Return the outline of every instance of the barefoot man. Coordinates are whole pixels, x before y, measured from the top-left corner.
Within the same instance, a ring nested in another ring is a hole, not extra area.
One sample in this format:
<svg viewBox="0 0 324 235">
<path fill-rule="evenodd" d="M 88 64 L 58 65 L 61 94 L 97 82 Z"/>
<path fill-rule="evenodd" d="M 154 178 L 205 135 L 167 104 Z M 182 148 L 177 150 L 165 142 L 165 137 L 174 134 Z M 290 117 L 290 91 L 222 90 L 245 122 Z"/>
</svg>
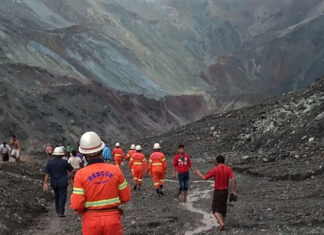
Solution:
<svg viewBox="0 0 324 235">
<path fill-rule="evenodd" d="M 18 164 L 20 163 L 20 145 L 18 140 L 15 135 L 13 135 L 10 141 L 10 144 L 12 148 L 11 156 L 15 159 Z"/>
<path fill-rule="evenodd" d="M 229 178 L 232 182 L 232 192 L 236 197 L 236 182 L 232 168 L 224 164 L 225 160 L 224 156 L 218 155 L 216 158 L 216 166 L 208 172 L 205 176 L 201 174 L 199 170 L 195 172 L 198 176 L 204 180 L 208 180 L 209 178 L 214 177 L 214 193 L 212 206 L 212 210 L 214 215 L 218 221 L 220 225 L 219 229 L 222 231 L 225 229 L 225 221 L 227 209 L 228 190 L 229 184 Z"/>
</svg>

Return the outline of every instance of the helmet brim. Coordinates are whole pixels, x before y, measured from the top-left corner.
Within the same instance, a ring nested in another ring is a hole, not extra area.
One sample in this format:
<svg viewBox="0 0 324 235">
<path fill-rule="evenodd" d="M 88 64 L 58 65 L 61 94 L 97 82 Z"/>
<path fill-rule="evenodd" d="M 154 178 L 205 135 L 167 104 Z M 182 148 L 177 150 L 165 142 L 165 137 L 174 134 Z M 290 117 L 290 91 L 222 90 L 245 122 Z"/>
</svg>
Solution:
<svg viewBox="0 0 324 235">
<path fill-rule="evenodd" d="M 93 154 L 99 152 L 104 149 L 105 145 L 103 141 L 102 141 L 100 145 L 96 147 L 89 149 L 81 148 L 83 147 L 79 146 L 79 152 L 86 155 L 89 154 Z"/>
</svg>

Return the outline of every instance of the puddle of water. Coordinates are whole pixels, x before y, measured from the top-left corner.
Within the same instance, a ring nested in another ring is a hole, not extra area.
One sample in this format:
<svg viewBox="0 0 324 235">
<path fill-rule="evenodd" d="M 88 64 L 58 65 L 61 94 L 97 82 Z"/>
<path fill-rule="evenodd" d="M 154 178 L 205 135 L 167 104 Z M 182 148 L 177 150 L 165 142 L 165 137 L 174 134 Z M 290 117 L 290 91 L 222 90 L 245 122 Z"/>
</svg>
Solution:
<svg viewBox="0 0 324 235">
<path fill-rule="evenodd" d="M 186 230 L 185 235 L 191 235 L 198 234 L 204 231 L 206 231 L 218 226 L 218 223 L 214 216 L 211 212 L 207 212 L 203 210 L 197 208 L 193 206 L 195 202 L 199 201 L 202 199 L 208 199 L 212 200 L 210 195 L 213 191 L 213 187 L 214 183 L 213 181 L 195 180 L 196 181 L 191 181 L 191 183 L 207 183 L 209 184 L 208 189 L 202 190 L 199 189 L 191 190 L 188 196 L 188 201 L 185 203 L 180 203 L 183 207 L 189 211 L 196 213 L 201 214 L 201 221 L 202 225 L 198 227 L 191 231 L 187 231 Z M 177 183 L 179 182 L 175 180 L 166 179 L 166 181 Z"/>
<path fill-rule="evenodd" d="M 193 206 L 194 203 L 201 200 L 202 199 L 207 199 L 211 198 L 210 194 L 213 190 L 213 182 L 209 182 L 211 186 L 212 189 L 200 190 L 197 189 L 192 192 L 188 195 L 188 202 L 182 204 L 186 209 L 195 213 L 199 213 L 202 217 L 201 221 L 202 225 L 192 231 L 187 231 L 186 230 L 185 235 L 192 235 L 201 233 L 202 231 L 206 231 L 211 229 L 214 227 L 218 226 L 218 222 L 216 220 L 214 216 L 211 212 L 207 212 L 203 210 L 197 208 Z"/>
</svg>

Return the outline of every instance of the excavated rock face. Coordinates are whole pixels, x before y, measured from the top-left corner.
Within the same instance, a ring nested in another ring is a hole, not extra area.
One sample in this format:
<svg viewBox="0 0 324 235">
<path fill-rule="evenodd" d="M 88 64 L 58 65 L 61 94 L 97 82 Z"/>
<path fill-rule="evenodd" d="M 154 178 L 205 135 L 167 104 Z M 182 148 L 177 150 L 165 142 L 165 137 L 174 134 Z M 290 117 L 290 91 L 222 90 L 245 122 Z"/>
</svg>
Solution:
<svg viewBox="0 0 324 235">
<path fill-rule="evenodd" d="M 58 77 L 41 69 L 20 64 L 16 65 L 6 64 L 0 66 L 0 70 L 2 75 L 0 96 L 2 100 L 0 106 L 3 111 L 0 115 L 1 140 L 7 140 L 14 132 L 22 142 L 22 147 L 25 154 L 29 151 L 43 152 L 46 143 L 56 144 L 61 143 L 69 143 L 75 147 L 82 133 L 89 130 L 97 131 L 107 143 L 114 144 L 110 141 L 121 141 L 131 137 L 144 136 L 153 130 L 157 134 L 164 130 L 183 123 L 197 119 L 201 116 L 206 114 L 206 103 L 202 97 L 194 96 L 168 97 L 158 100 L 139 95 L 128 93 L 122 93 L 103 87 L 100 83 L 90 82 L 85 84 L 68 77 Z M 195 109 L 189 110 L 188 103 L 195 103 Z"/>
</svg>

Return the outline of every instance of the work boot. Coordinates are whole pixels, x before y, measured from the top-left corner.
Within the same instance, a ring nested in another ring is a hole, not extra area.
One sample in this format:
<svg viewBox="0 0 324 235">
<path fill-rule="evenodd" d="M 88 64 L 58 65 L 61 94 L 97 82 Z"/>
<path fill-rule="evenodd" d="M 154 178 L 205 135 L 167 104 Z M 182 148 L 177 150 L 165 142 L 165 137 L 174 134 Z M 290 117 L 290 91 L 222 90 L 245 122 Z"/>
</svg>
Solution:
<svg viewBox="0 0 324 235">
<path fill-rule="evenodd" d="M 159 197 L 160 195 L 160 190 L 158 189 L 156 189 L 156 192 Z"/>
<path fill-rule="evenodd" d="M 184 191 L 184 202 L 187 202 L 187 191 Z"/>
<path fill-rule="evenodd" d="M 159 194 L 163 196 L 164 194 L 163 189 L 163 185 L 160 185 L 159 190 Z"/>
<path fill-rule="evenodd" d="M 133 190 L 136 191 L 137 187 L 137 185 L 134 185 Z"/>
</svg>

